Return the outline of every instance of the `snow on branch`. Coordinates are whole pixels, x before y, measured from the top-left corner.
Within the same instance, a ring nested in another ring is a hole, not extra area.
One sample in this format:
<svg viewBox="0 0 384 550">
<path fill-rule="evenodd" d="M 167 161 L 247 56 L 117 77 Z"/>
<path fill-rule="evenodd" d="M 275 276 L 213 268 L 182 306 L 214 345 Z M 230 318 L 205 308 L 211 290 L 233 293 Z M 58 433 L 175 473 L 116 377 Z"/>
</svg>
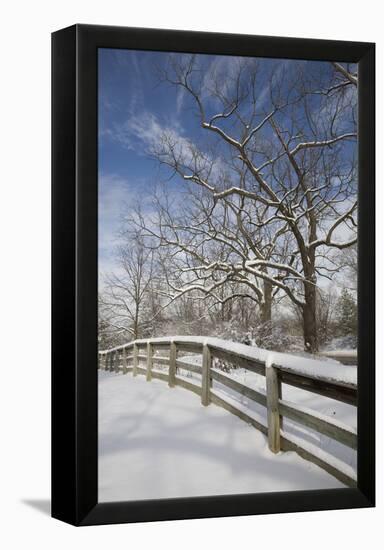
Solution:
<svg viewBox="0 0 384 550">
<path fill-rule="evenodd" d="M 358 133 L 354 132 L 352 133 L 347 133 L 328 140 L 305 142 L 298 144 L 295 148 L 290 151 L 290 153 L 293 157 L 295 155 L 301 150 L 309 148 L 324 147 L 329 146 L 339 141 L 346 139 L 356 138 Z"/>
<path fill-rule="evenodd" d="M 335 62 L 332 63 L 332 64 L 336 70 L 337 71 L 343 75 L 348 81 L 356 86 L 357 86 L 358 82 L 357 76 L 352 74 L 339 63 Z"/>
</svg>

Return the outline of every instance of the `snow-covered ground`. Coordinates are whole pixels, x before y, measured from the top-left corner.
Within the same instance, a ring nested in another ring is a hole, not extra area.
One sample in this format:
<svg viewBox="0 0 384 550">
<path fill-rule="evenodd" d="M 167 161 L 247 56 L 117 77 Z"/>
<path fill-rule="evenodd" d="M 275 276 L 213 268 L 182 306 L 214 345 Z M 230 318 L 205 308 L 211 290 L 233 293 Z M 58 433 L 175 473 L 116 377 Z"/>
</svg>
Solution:
<svg viewBox="0 0 384 550">
<path fill-rule="evenodd" d="M 170 389 L 166 383 L 155 379 L 147 383 L 144 377 L 99 371 L 99 502 L 197 496 L 298 490 L 343 487 L 341 483 L 321 469 L 292 452 L 281 453 L 274 455 L 270 452 L 264 435 L 223 409 L 214 405 L 202 407 L 198 396 L 180 387 Z M 245 374 L 239 369 L 234 376 L 243 382 Z M 339 413 L 344 415 L 353 418 L 348 412 Z"/>
<path fill-rule="evenodd" d="M 283 384 L 282 389 L 282 399 L 312 410 L 355 429 L 357 428 L 357 408 L 353 406 L 297 388 Z M 330 438 L 289 419 L 284 418 L 284 431 L 315 445 L 346 464 L 356 471 L 357 465 L 357 453 L 352 449 Z M 251 411 L 258 413 L 262 417 L 266 418 L 266 409 L 261 405 L 231 389 L 215 381 L 212 386 L 225 396 L 239 403 Z M 265 393 L 266 381 L 264 376 L 242 369 L 232 369 L 228 375 L 243 384 L 261 392 Z M 178 374 L 200 384 L 200 375 L 181 369 Z M 181 358 L 185 362 L 201 365 L 201 356 L 195 355 Z M 341 370 L 350 374 L 350 378 L 356 378 L 356 367 L 338 365 Z M 334 362 L 329 362 L 330 372 L 337 372 L 338 364 Z"/>
</svg>

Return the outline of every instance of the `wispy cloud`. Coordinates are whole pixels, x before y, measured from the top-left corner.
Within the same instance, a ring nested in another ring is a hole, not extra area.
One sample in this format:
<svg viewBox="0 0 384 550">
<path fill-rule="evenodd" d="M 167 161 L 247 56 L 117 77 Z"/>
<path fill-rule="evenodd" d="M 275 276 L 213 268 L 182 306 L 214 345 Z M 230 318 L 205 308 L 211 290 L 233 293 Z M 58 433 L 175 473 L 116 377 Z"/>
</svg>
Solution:
<svg viewBox="0 0 384 550">
<path fill-rule="evenodd" d="M 186 93 L 184 88 L 180 87 L 177 89 L 176 102 L 176 113 L 179 118 L 182 113 L 183 108 L 184 104 L 185 96 Z"/>
<path fill-rule="evenodd" d="M 294 67 L 296 69 L 307 62 L 304 60 L 283 60 L 273 60 L 272 63 L 269 59 L 268 63 L 271 64 L 269 70 L 269 74 L 266 78 L 262 78 L 265 82 L 264 86 L 258 91 L 257 96 L 257 100 L 258 108 L 262 110 L 263 109 L 267 108 L 271 92 L 271 88 L 273 87 L 273 83 L 278 83 L 283 81 L 285 73 L 289 74 L 289 69 Z"/>
<path fill-rule="evenodd" d="M 119 230 L 121 223 L 121 217 L 126 205 L 130 204 L 137 197 L 137 193 L 134 189 L 133 185 L 126 179 L 113 174 L 100 174 L 99 179 L 98 224 L 99 274 L 99 284 L 101 284 L 104 274 L 118 269 L 114 257 L 114 252 L 117 246 L 123 242 L 119 234 Z"/>
<path fill-rule="evenodd" d="M 158 116 L 147 110 L 143 110 L 132 115 L 123 123 L 115 125 L 115 130 L 109 135 L 126 148 L 135 151 L 138 155 L 143 155 L 157 148 L 161 143 L 165 136 L 177 143 L 179 148 L 185 148 L 191 146 L 191 141 L 184 135 L 184 131 L 181 125 L 177 121 L 170 124 L 162 123 Z"/>
<path fill-rule="evenodd" d="M 143 147 L 144 146 L 146 150 L 155 146 L 158 144 L 166 128 L 160 124 L 157 116 L 150 112 L 143 109 L 142 111 L 131 115 L 125 122 L 115 127 L 116 132 L 115 137 L 122 145 L 139 153 L 144 152 Z"/>
<path fill-rule="evenodd" d="M 202 91 L 204 95 L 209 97 L 215 90 L 216 85 L 218 81 L 221 82 L 221 93 L 226 94 L 229 90 L 229 89 L 233 84 L 233 80 L 237 74 L 240 66 L 246 62 L 244 58 L 233 56 L 215 56 L 209 66 L 204 72 L 205 72 L 202 84 Z"/>
<path fill-rule="evenodd" d="M 121 234 L 121 230 L 125 227 L 126 219 L 128 212 L 132 217 L 133 209 L 139 208 L 148 228 L 153 222 L 154 209 L 153 194 L 148 191 L 148 182 L 137 180 L 132 181 L 114 174 L 100 174 L 99 179 L 98 224 L 98 265 L 99 289 L 103 291 L 106 275 L 113 273 L 121 276 L 124 272 L 118 261 L 115 253 L 118 246 L 127 244 L 127 239 Z M 143 189 L 147 190 L 143 194 Z"/>
</svg>

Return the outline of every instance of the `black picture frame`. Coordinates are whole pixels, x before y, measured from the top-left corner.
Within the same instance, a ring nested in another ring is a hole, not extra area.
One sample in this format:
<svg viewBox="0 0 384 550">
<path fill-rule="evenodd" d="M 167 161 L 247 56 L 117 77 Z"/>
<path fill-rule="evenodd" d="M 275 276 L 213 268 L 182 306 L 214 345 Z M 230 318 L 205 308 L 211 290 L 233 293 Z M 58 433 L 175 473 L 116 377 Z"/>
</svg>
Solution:
<svg viewBox="0 0 384 550">
<path fill-rule="evenodd" d="M 52 516 L 74 525 L 84 525 L 195 518 L 370 507 L 375 505 L 375 350 L 374 235 L 375 195 L 375 46 L 371 43 L 257 36 L 83 25 L 75 25 L 52 34 L 52 206 L 53 223 L 52 262 Z M 240 55 L 246 56 L 357 62 L 359 73 L 359 193 L 358 362 L 358 481 L 356 489 L 330 489 L 322 490 L 104 503 L 97 502 L 97 247 L 97 48 L 117 48 Z"/>
</svg>

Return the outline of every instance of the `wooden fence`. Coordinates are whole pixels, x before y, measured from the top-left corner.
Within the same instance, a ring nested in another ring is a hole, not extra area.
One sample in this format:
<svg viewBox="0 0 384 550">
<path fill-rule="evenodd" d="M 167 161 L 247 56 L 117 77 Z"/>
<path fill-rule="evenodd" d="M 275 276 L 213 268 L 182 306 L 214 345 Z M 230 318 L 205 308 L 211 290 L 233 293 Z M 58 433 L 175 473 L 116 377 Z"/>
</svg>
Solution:
<svg viewBox="0 0 384 550">
<path fill-rule="evenodd" d="M 339 381 L 333 377 L 298 372 L 290 366 L 272 363 L 266 359 L 255 358 L 251 348 L 247 351 L 247 346 L 236 346 L 242 350 L 232 349 L 228 342 L 214 338 L 181 337 L 138 340 L 116 348 L 99 352 L 99 368 L 110 371 L 145 375 L 148 382 L 155 378 L 168 382 L 169 387 L 180 386 L 193 392 L 200 396 L 202 405 L 207 406 L 211 403 L 219 405 L 267 435 L 270 450 L 274 453 L 291 450 L 322 468 L 348 486 L 356 487 L 356 474 L 352 468 L 318 447 L 284 431 L 283 426 L 283 418 L 285 417 L 327 436 L 353 449 L 357 449 L 357 434 L 355 429 L 322 414 L 282 399 L 282 383 L 353 405 L 357 406 L 357 386 L 355 382 L 345 382 L 341 376 Z M 214 358 L 221 361 L 260 374 L 266 378 L 265 393 L 249 387 L 239 382 L 214 366 Z M 267 408 L 265 417 L 253 412 L 235 401 L 224 397 L 222 392 L 216 391 L 213 386 L 213 380 Z M 179 359 L 179 353 L 190 353 L 202 356 L 201 365 Z M 178 374 L 180 369 L 199 374 L 202 379 L 195 383 Z M 155 365 L 164 365 L 168 367 L 165 371 L 158 369 Z M 340 369 L 351 368 L 340 365 Z"/>
</svg>

